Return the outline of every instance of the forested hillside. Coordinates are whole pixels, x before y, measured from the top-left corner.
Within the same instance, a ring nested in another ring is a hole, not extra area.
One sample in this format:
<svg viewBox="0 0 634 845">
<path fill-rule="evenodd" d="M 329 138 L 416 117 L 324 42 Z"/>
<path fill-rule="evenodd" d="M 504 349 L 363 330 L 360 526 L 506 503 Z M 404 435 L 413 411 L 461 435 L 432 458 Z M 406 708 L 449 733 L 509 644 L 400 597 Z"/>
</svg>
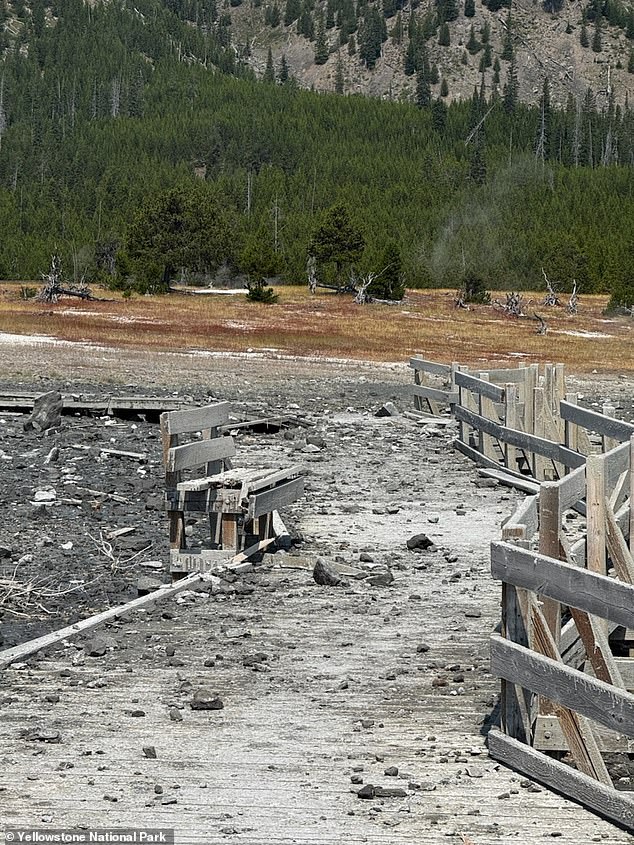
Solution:
<svg viewBox="0 0 634 845">
<path fill-rule="evenodd" d="M 555 110 L 546 82 L 534 107 L 520 102 L 511 61 L 509 83 L 498 97 L 477 89 L 467 100 L 448 104 L 430 90 L 424 49 L 420 56 L 416 104 L 302 91 L 281 66 L 260 82 L 232 47 L 227 12 L 210 0 L 167 8 L 157 0 L 88 5 L 76 0 L 26 6 L 18 0 L 4 7 L 3 61 L 0 67 L 0 277 L 34 279 L 48 267 L 52 251 L 59 251 L 68 276 L 138 278 L 140 257 L 146 262 L 145 276 L 159 275 L 157 232 L 183 231 L 195 220 L 191 241 L 174 259 L 194 271 L 211 272 L 222 262 L 236 270 L 251 266 L 254 250 L 269 252 L 260 262 L 289 280 L 304 279 L 308 245 L 327 208 L 342 202 L 365 242 L 358 268 L 377 271 L 388 240 L 397 241 L 409 285 L 458 285 L 468 271 L 481 275 L 492 288 L 525 288 L 540 285 L 543 266 L 551 278 L 569 285 L 575 277 L 582 291 L 625 289 L 632 285 L 634 115 L 612 99 L 598 111 L 592 92 Z M 177 187 L 180 206 L 165 199 Z"/>
</svg>

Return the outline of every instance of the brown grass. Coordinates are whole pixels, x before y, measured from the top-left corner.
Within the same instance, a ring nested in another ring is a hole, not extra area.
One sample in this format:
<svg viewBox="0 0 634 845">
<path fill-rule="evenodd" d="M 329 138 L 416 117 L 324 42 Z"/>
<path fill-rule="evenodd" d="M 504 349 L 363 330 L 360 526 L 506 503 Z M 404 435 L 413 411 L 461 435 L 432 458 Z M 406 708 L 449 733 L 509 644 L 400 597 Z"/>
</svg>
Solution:
<svg viewBox="0 0 634 845">
<path fill-rule="evenodd" d="M 67 298 L 54 306 L 20 298 L 20 287 L 7 283 L 0 287 L 0 331 L 30 335 L 39 334 L 66 340 L 133 349 L 238 351 L 253 350 L 274 350 L 280 354 L 404 362 L 413 353 L 440 362 L 456 361 L 466 364 L 561 361 L 578 372 L 634 372 L 632 345 L 634 321 L 627 318 L 608 319 L 602 315 L 607 297 L 582 297 L 578 316 L 569 316 L 564 309 L 541 306 L 542 294 L 525 294 L 527 314 L 536 310 L 548 321 L 548 334 L 538 336 L 534 319 L 511 319 L 489 306 L 475 306 L 469 311 L 455 310 L 452 291 L 410 291 L 402 306 L 356 306 L 350 297 L 324 292 L 311 296 L 305 287 L 280 288 L 279 304 L 270 306 L 248 303 L 243 296 L 184 296 L 140 297 L 112 302 L 84 302 Z"/>
</svg>

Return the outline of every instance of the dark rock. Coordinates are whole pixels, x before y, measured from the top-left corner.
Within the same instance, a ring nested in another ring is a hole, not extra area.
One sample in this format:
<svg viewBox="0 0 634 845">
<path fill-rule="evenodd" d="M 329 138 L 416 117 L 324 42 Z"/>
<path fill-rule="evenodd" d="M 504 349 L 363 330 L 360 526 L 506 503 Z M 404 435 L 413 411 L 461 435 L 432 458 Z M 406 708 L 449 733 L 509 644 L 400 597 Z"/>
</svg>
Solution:
<svg viewBox="0 0 634 845">
<path fill-rule="evenodd" d="M 394 404 L 390 400 L 381 406 L 375 413 L 374 416 L 379 418 L 397 416 L 399 412 Z"/>
<path fill-rule="evenodd" d="M 416 652 L 419 653 L 425 653 L 429 651 L 431 647 L 427 644 L 423 642 L 424 643 L 419 643 L 416 648 Z"/>
<path fill-rule="evenodd" d="M 398 787 L 384 787 L 378 786 L 374 788 L 375 797 L 392 798 L 402 798 L 407 797 L 407 792 L 405 789 Z"/>
<path fill-rule="evenodd" d="M 57 731 L 34 728 L 26 731 L 24 737 L 26 741 L 33 742 L 31 741 L 53 744 L 58 744 L 62 742 L 60 733 Z"/>
<path fill-rule="evenodd" d="M 363 783 L 363 779 L 362 775 L 358 774 L 353 774 L 351 777 L 351 783 L 358 785 L 364 784 Z"/>
<path fill-rule="evenodd" d="M 39 432 L 61 427 L 62 399 L 61 394 L 55 390 L 36 397 L 32 413 L 23 425 L 25 431 L 34 430 Z"/>
<path fill-rule="evenodd" d="M 390 766 L 384 770 L 384 774 L 385 776 L 396 777 L 398 776 L 399 771 L 398 767 L 394 766 Z"/>
<path fill-rule="evenodd" d="M 224 708 L 224 704 L 218 695 L 203 689 L 196 691 L 190 704 L 191 710 L 220 710 Z"/>
<path fill-rule="evenodd" d="M 310 434 L 306 436 L 306 444 L 318 447 L 319 449 L 323 449 L 326 445 L 326 441 L 324 437 L 318 434 Z"/>
<path fill-rule="evenodd" d="M 424 533 L 420 533 L 412 536 L 407 541 L 407 548 L 411 550 L 427 550 L 434 545 L 432 540 Z"/>
<path fill-rule="evenodd" d="M 343 580 L 340 575 L 334 567 L 321 558 L 318 558 L 313 569 L 313 577 L 316 583 L 323 586 L 337 586 L 342 584 Z"/>
<path fill-rule="evenodd" d="M 177 722 L 183 721 L 183 716 L 181 712 L 178 708 L 172 707 L 169 711 L 170 720 Z"/>
<path fill-rule="evenodd" d="M 156 759 L 157 755 L 156 750 L 154 746 L 144 746 L 142 750 L 145 758 L 152 759 Z"/>
<path fill-rule="evenodd" d="M 167 657 L 173 657 L 175 654 L 175 647 L 172 645 L 167 645 L 165 651 Z"/>
<path fill-rule="evenodd" d="M 361 552 L 359 558 L 360 562 L 371 563 L 375 562 L 372 556 L 366 552 Z"/>
<path fill-rule="evenodd" d="M 87 656 L 96 657 L 102 657 L 111 649 L 116 648 L 117 644 L 116 640 L 114 638 L 103 635 L 98 635 L 85 642 L 83 646 L 84 652 Z"/>
<path fill-rule="evenodd" d="M 375 798 L 375 787 L 371 784 L 365 784 L 361 789 L 357 791 L 357 797 L 367 800 Z"/>
<path fill-rule="evenodd" d="M 374 574 L 368 577 L 367 580 L 371 585 L 376 586 L 388 586 L 394 581 L 394 577 L 392 571 L 387 568 L 385 571 Z"/>
<path fill-rule="evenodd" d="M 264 662 L 268 661 L 268 655 L 262 652 L 258 652 L 253 654 L 247 655 L 243 659 L 243 667 L 251 667 Z"/>
</svg>

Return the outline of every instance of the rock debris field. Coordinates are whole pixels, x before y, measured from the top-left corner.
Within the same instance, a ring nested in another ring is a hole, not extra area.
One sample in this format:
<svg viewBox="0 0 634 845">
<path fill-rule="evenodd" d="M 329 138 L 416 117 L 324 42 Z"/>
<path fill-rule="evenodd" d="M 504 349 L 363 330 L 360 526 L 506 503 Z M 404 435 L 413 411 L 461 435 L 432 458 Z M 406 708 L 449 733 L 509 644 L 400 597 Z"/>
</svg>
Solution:
<svg viewBox="0 0 634 845">
<path fill-rule="evenodd" d="M 112 361 L 107 385 L 85 357 L 72 384 L 52 378 L 2 384 L 2 389 L 186 396 L 196 405 L 216 398 L 231 400 L 236 418 L 289 414 L 297 423 L 270 435 L 238 431 L 236 465 L 263 468 L 298 463 L 306 469 L 306 496 L 281 514 L 296 541 L 291 551 L 270 554 L 249 574 L 229 576 L 198 592 L 188 592 L 6 668 L 0 677 L 0 820 L 4 825 L 61 828 L 153 826 L 176 829 L 176 843 L 467 843 L 633 842 L 631 835 L 488 759 L 485 742 L 488 727 L 497 717 L 499 682 L 488 673 L 488 636 L 499 621 L 500 586 L 489 575 L 488 545 L 523 495 L 480 478 L 475 467 L 452 450 L 453 422 L 422 424 L 400 413 L 411 408 L 406 367 L 228 358 L 204 362 L 179 356 L 149 357 L 124 352 Z M 159 428 L 148 421 L 66 416 L 55 432 L 24 431 L 25 415 L 0 414 L 1 520 L 0 543 L 0 611 L 5 648 L 125 601 L 169 577 Z M 394 403 L 395 415 L 375 416 L 384 402 Z M 632 387 L 615 381 L 625 396 Z"/>
</svg>

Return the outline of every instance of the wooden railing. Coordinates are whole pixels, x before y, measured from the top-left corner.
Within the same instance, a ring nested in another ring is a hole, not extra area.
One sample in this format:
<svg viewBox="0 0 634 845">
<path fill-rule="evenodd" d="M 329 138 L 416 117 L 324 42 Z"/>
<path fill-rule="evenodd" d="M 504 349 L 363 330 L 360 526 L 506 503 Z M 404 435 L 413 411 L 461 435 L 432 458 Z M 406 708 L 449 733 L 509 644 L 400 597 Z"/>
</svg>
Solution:
<svg viewBox="0 0 634 845">
<path fill-rule="evenodd" d="M 459 392 L 450 409 L 461 425 L 456 447 L 482 465 L 513 478 L 532 477 L 532 494 L 523 501 L 502 528 L 502 540 L 491 543 L 492 576 L 502 582 L 502 615 L 500 633 L 491 637 L 491 672 L 501 678 L 500 727 L 489 733 L 489 753 L 497 760 L 579 802 L 628 829 L 634 830 L 634 798 L 614 785 L 606 761 L 606 753 L 634 754 L 634 657 L 634 589 L 634 425 L 576 406 L 576 396 L 566 393 L 562 367 L 547 367 L 541 377 L 535 368 L 521 368 L 513 381 L 503 372 L 504 386 L 497 384 L 500 371 L 472 374 L 453 364 L 446 393 Z M 572 765 L 560 760 L 567 753 Z"/>
</svg>

